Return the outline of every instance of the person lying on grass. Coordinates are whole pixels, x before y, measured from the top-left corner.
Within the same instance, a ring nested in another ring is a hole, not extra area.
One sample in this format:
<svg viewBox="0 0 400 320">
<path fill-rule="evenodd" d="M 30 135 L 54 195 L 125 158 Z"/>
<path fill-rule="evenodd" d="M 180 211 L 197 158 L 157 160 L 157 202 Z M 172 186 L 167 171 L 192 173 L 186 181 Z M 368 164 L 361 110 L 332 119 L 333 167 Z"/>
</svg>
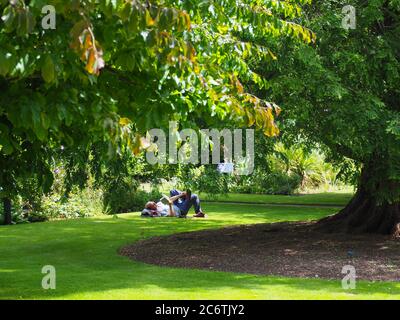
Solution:
<svg viewBox="0 0 400 320">
<path fill-rule="evenodd" d="M 191 207 L 194 206 L 195 212 L 194 217 L 200 218 L 204 218 L 205 214 L 203 213 L 200 205 L 200 201 L 199 197 L 195 194 L 191 194 L 190 190 L 183 192 L 175 189 L 170 191 L 170 197 L 162 197 L 168 200 L 168 204 L 162 203 L 162 199 L 158 202 L 148 202 L 142 212 L 142 216 L 159 216 L 163 217 L 168 216 L 174 216 L 182 218 L 186 218 L 187 215 Z"/>
</svg>

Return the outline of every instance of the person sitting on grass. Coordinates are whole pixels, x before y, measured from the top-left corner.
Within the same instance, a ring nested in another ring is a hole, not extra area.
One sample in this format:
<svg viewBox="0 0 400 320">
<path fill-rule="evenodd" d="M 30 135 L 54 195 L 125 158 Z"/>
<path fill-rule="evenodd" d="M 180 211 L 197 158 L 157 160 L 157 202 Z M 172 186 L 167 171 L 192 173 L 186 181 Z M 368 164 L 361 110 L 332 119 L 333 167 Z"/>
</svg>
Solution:
<svg viewBox="0 0 400 320">
<path fill-rule="evenodd" d="M 170 199 L 174 199 L 174 206 L 178 208 L 179 210 L 179 216 L 182 217 L 186 217 L 189 211 L 192 206 L 194 207 L 195 213 L 194 217 L 198 218 L 202 218 L 206 217 L 202 210 L 200 204 L 200 200 L 197 194 L 192 194 L 190 190 L 183 192 L 182 192 L 178 190 L 174 189 L 170 191 Z"/>
<path fill-rule="evenodd" d="M 170 191 L 170 197 L 164 197 L 158 202 L 148 202 L 145 206 L 145 208 L 142 212 L 142 216 L 147 217 L 165 217 L 167 216 L 172 217 L 177 216 L 175 217 L 185 218 L 191 207 L 193 204 L 195 211 L 194 217 L 203 218 L 206 216 L 201 210 L 199 197 L 195 194 L 192 195 L 190 191 L 184 192 L 179 191 L 174 189 Z M 164 204 L 161 200 L 165 198 L 168 202 L 168 204 Z"/>
</svg>

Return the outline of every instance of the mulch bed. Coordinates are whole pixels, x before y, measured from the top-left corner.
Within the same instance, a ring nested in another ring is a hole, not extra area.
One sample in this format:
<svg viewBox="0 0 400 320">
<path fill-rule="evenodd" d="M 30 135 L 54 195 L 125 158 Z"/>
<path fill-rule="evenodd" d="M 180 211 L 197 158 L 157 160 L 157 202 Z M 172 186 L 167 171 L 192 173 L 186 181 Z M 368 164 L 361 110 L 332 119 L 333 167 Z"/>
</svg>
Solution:
<svg viewBox="0 0 400 320">
<path fill-rule="evenodd" d="M 341 273 L 343 266 L 350 265 L 355 266 L 358 279 L 373 280 L 400 281 L 400 242 L 392 240 L 388 237 L 377 235 L 362 235 L 328 234 L 315 231 L 312 227 L 312 223 L 277 223 L 275 224 L 261 224 L 177 234 L 171 236 L 157 237 L 141 241 L 125 247 L 120 250 L 120 254 L 127 256 L 137 261 L 163 266 L 246 273 L 261 275 L 272 275 L 293 277 L 310 278 L 342 279 L 345 275 Z"/>
</svg>

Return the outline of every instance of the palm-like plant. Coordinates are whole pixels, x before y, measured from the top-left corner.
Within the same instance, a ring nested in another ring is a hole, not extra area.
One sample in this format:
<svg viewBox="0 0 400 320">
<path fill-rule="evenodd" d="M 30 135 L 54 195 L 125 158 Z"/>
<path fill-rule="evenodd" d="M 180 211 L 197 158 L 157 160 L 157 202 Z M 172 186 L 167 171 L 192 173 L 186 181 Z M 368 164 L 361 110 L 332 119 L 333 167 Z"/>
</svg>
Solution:
<svg viewBox="0 0 400 320">
<path fill-rule="evenodd" d="M 282 143 L 278 143 L 275 147 L 275 152 L 272 158 L 273 165 L 283 170 L 290 175 L 295 174 L 301 178 L 301 188 L 303 189 L 308 186 L 312 186 L 314 187 L 324 183 L 330 184 L 335 182 L 336 176 L 336 172 L 331 164 L 325 162 L 324 157 L 321 153 L 315 150 L 311 151 L 306 150 L 302 147 L 296 146 L 285 147 Z"/>
</svg>

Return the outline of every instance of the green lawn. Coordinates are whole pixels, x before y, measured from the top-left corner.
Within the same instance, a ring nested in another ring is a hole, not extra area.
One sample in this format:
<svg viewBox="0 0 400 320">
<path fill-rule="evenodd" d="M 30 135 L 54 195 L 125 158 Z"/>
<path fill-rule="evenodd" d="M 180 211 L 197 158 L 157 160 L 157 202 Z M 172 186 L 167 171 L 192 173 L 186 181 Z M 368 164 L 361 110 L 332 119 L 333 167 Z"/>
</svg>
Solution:
<svg viewBox="0 0 400 320">
<path fill-rule="evenodd" d="M 349 202 L 353 195 L 349 193 L 325 193 L 305 194 L 288 196 L 282 195 L 274 195 L 252 194 L 241 194 L 235 193 L 233 194 L 221 195 L 217 195 L 201 194 L 202 198 L 207 201 L 239 202 L 245 202 L 269 204 L 281 204 L 304 205 L 332 205 L 343 206 Z"/>
<path fill-rule="evenodd" d="M 105 216 L 97 218 L 63 221 L 6 227 L 0 227 L 0 298 L 33 299 L 312 299 L 377 299 L 400 298 L 400 283 L 368 282 L 358 281 L 356 290 L 350 292 L 342 289 L 340 281 L 331 281 L 316 279 L 298 279 L 207 271 L 191 270 L 158 267 L 132 261 L 117 254 L 117 250 L 122 246 L 148 237 L 211 228 L 219 228 L 228 225 L 316 219 L 335 212 L 336 208 L 290 207 L 283 207 L 259 205 L 207 203 L 204 208 L 209 214 L 209 218 L 205 220 L 165 218 L 155 219 L 144 219 L 135 214 L 120 215 L 116 218 Z M 41 268 L 45 265 L 54 265 L 57 271 L 57 289 L 46 291 L 41 288 Z"/>
</svg>

